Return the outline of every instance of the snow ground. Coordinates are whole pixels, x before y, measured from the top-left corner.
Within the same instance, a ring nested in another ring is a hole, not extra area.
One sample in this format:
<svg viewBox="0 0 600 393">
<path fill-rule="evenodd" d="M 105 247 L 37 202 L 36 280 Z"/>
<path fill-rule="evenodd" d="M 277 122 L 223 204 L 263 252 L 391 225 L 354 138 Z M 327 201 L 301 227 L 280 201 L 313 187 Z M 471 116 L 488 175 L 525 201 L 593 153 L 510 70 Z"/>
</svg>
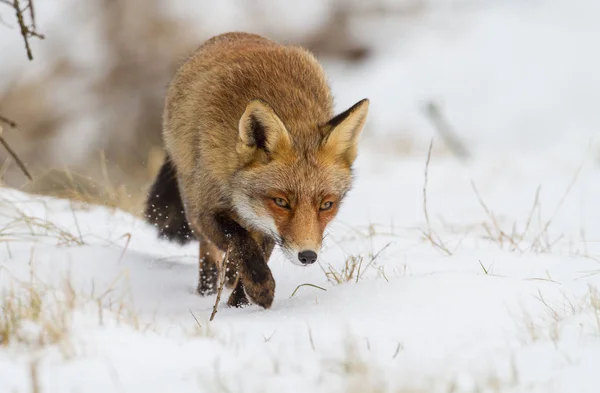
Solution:
<svg viewBox="0 0 600 393">
<path fill-rule="evenodd" d="M 575 178 L 582 157 L 567 163 L 540 158 L 518 163 L 479 159 L 476 165 L 460 165 L 451 157 L 433 156 L 428 175 L 428 208 L 433 236 L 453 253 L 449 257 L 423 237 L 422 193 L 424 158 L 383 157 L 368 150 L 360 157 L 358 182 L 331 231 L 320 266 L 302 268 L 291 264 L 277 251 L 270 264 L 277 282 L 276 301 L 269 311 L 253 306 L 240 310 L 221 305 L 213 323 L 208 321 L 215 297 L 201 298 L 193 294 L 197 271 L 195 245 L 182 247 L 156 240 L 152 227 L 122 212 L 75 205 L 66 201 L 34 197 L 12 190 L 2 189 L 0 283 L 3 292 L 4 319 L 9 315 L 7 302 L 16 297 L 26 300 L 21 309 L 41 308 L 41 315 L 22 317 L 7 346 L 0 348 L 0 391 L 28 392 L 34 378 L 43 391 L 128 392 L 196 391 L 205 392 L 318 392 L 491 391 L 514 392 L 597 392 L 597 366 L 600 358 L 600 211 L 594 202 L 600 199 L 600 170 L 588 159 Z M 363 256 L 360 275 L 340 284 L 329 281 L 324 270 L 342 272 L 346 259 Z M 492 212 L 487 216 L 472 189 L 471 180 L 476 184 L 482 199 Z M 538 207 L 531 213 L 537 184 L 542 183 Z M 501 242 L 491 215 L 507 235 Z M 568 189 L 568 194 L 554 218 L 553 213 Z M 495 239 L 486 239 L 485 224 Z M 41 298 L 31 303 L 32 292 Z M 529 219 L 529 229 L 520 237 Z"/>
<path fill-rule="evenodd" d="M 236 311 L 222 306 L 213 322 L 207 322 L 215 299 L 194 296 L 197 246 L 180 247 L 156 239 L 153 228 L 125 213 L 33 196 L 6 189 L 0 190 L 0 290 L 2 294 L 1 335 L 17 324 L 0 350 L 0 392 L 42 391 L 129 392 L 597 392 L 600 343 L 600 179 L 598 133 L 600 119 L 596 105 L 600 84 L 598 5 L 592 0 L 567 2 L 493 2 L 460 14 L 434 7 L 424 20 L 398 26 L 398 20 L 356 27 L 382 45 L 374 59 L 354 68 L 328 60 L 326 64 L 340 109 L 367 95 L 372 101 L 372 110 L 357 168 L 358 180 L 327 238 L 321 267 L 299 268 L 276 252 L 271 264 L 277 283 L 276 301 L 270 311 L 255 306 Z M 429 168 L 427 193 L 430 231 L 423 215 L 423 189 L 426 146 L 435 132 L 420 106 L 429 99 L 439 100 L 452 126 L 474 155 L 464 164 L 450 156 L 438 139 Z M 345 263 L 362 259 L 360 277 L 337 285 L 332 273 L 343 272 Z M 95 63 L 96 55 L 67 45 L 84 64 Z M 17 56 L 2 56 L 4 70 L 18 70 Z M 1 44 L 3 50 L 22 50 L 19 41 L 12 48 Z M 428 233 L 442 247 L 433 245 L 423 235 Z M 33 48 L 44 57 L 42 43 Z M 472 188 L 474 183 L 488 214 Z"/>
</svg>

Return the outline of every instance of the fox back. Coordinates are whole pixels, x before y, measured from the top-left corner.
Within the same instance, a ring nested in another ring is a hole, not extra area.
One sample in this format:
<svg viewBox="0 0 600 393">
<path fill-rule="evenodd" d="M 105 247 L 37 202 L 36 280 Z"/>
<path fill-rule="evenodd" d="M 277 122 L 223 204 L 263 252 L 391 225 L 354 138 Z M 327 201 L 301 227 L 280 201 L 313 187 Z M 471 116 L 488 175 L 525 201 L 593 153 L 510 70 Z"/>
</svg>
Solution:
<svg viewBox="0 0 600 393">
<path fill-rule="evenodd" d="M 260 36 L 244 33 L 229 33 L 209 39 L 181 66 L 170 86 L 164 111 L 164 139 L 167 151 L 172 152 L 177 166 L 184 170 L 191 169 L 196 163 L 194 159 L 200 157 L 210 160 L 211 156 L 218 157 L 218 168 L 231 171 L 236 170 L 239 162 L 235 149 L 238 139 L 238 123 L 247 106 L 252 100 L 260 99 L 269 105 L 300 143 L 316 139 L 313 126 L 319 123 L 323 124 L 332 118 L 333 99 L 322 68 L 313 56 L 303 48 L 279 45 Z M 228 168 L 222 168 L 224 160 L 228 162 Z"/>
</svg>

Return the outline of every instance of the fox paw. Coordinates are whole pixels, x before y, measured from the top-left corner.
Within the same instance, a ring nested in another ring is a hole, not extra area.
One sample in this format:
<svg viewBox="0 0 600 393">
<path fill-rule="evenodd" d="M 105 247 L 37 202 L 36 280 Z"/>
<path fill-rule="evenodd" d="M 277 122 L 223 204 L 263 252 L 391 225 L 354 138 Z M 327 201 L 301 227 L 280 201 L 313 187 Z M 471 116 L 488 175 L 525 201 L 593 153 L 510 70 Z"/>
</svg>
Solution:
<svg viewBox="0 0 600 393">
<path fill-rule="evenodd" d="M 241 308 L 246 306 L 250 304 L 250 303 L 244 291 L 243 287 L 240 282 L 231 294 L 229 298 L 227 303 L 229 307 Z"/>
<path fill-rule="evenodd" d="M 274 300 L 275 288 L 275 281 L 269 268 L 265 264 L 265 269 L 258 272 L 253 272 L 248 276 L 242 278 L 242 283 L 246 294 L 252 302 L 266 309 L 270 308 Z"/>
</svg>

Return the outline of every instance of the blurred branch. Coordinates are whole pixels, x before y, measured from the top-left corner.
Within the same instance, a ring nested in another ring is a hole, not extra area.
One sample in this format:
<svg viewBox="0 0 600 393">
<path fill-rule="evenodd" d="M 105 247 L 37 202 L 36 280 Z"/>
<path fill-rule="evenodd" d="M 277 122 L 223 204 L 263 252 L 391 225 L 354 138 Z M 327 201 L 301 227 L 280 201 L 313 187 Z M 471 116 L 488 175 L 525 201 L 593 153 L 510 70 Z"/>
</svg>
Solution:
<svg viewBox="0 0 600 393">
<path fill-rule="evenodd" d="M 28 2 L 28 6 L 27 7 L 29 11 L 32 29 L 35 31 L 36 27 L 35 14 L 35 10 L 33 2 L 33 0 L 29 0 Z"/>
<path fill-rule="evenodd" d="M 467 149 L 450 126 L 443 115 L 438 105 L 433 102 L 429 102 L 425 109 L 425 113 L 432 122 L 438 132 L 446 144 L 455 155 L 461 159 L 468 159 L 470 155 Z"/>
<path fill-rule="evenodd" d="M 28 59 L 33 61 L 33 57 L 29 41 L 32 36 L 40 39 L 44 39 L 44 36 L 36 31 L 35 7 L 34 6 L 33 0 L 27 0 L 27 5 L 23 8 L 21 8 L 20 0 L 0 0 L 1 3 L 12 7 L 15 12 L 17 21 L 19 25 L 21 34 L 23 38 Z M 26 21 L 26 13 L 28 10 L 29 24 Z"/>
<path fill-rule="evenodd" d="M 0 122 L 3 122 L 7 124 L 12 128 L 16 128 L 17 126 L 17 124 L 13 121 L 1 115 L 0 116 Z M 1 132 L 0 134 L 1 136 Z"/>
<path fill-rule="evenodd" d="M 9 154 L 15 161 L 19 167 L 31 182 L 33 179 L 22 160 L 19 157 L 6 141 L 3 136 L 3 128 L 0 123 L 0 144 L 6 149 Z M 16 128 L 17 126 L 15 122 L 8 119 L 0 115 L 0 122 L 3 122 L 7 124 L 12 128 Z"/>
</svg>

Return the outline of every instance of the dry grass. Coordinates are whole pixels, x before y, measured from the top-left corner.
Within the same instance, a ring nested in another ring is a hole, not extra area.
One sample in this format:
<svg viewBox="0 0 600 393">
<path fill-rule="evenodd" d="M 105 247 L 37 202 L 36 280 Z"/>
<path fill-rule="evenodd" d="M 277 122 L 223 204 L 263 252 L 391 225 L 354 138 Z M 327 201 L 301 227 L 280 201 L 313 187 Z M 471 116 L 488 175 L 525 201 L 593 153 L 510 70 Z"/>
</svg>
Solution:
<svg viewBox="0 0 600 393">
<path fill-rule="evenodd" d="M 0 228 L 0 243 L 5 242 L 7 243 L 15 241 L 37 241 L 43 239 L 51 239 L 56 241 L 58 245 L 80 245 L 84 244 L 81 233 L 74 233 L 45 218 L 38 217 L 28 214 L 16 205 L 16 203 L 5 198 L 0 198 L 0 217 L 5 219 L 5 223 Z M 46 210 L 44 202 L 40 202 Z"/>
<path fill-rule="evenodd" d="M 58 344 L 61 348 L 64 355 L 71 352 L 68 341 L 73 312 L 76 304 L 72 292 L 66 286 L 64 291 L 59 293 L 51 291 L 35 282 L 20 283 L 15 281 L 13 285 L 2 292 L 2 312 L 0 316 L 0 345 L 9 345 L 16 342 L 32 347 L 37 348 Z"/>
<path fill-rule="evenodd" d="M 537 189 L 532 207 L 529 215 L 522 230 L 517 230 L 517 226 L 515 222 L 510 230 L 504 229 L 500 223 L 500 221 L 484 201 L 474 182 L 471 182 L 472 188 L 480 205 L 486 214 L 489 221 L 483 222 L 481 225 L 486 233 L 486 239 L 496 243 L 503 249 L 507 246 L 510 251 L 525 251 L 521 248 L 521 244 L 529 233 L 535 214 L 540 212 L 540 203 L 539 199 L 541 187 Z"/>
<path fill-rule="evenodd" d="M 392 243 L 388 243 L 374 254 L 369 254 L 366 259 L 363 255 L 352 255 L 346 258 L 345 262 L 342 268 L 338 270 L 330 264 L 325 269 L 321 266 L 329 282 L 335 285 L 350 282 L 358 282 L 369 269 L 376 269 L 383 278 L 387 280 L 383 266 L 377 266 L 376 261 L 383 251 L 385 251 Z"/>
<path fill-rule="evenodd" d="M 487 218 L 481 225 L 486 233 L 485 239 L 498 244 L 501 249 L 523 253 L 527 252 L 544 253 L 551 253 L 556 245 L 564 238 L 563 234 L 552 237 L 549 230 L 557 215 L 571 192 L 579 177 L 589 152 L 585 154 L 583 161 L 576 170 L 549 218 L 545 220 L 542 216 L 542 209 L 540 199 L 541 187 L 538 187 L 535 193 L 530 211 L 523 225 L 518 225 L 516 221 L 510 226 L 502 225 L 500 220 L 484 200 L 473 181 L 471 183 L 472 189 Z M 580 233 L 584 248 L 583 256 L 588 257 L 587 248 L 587 242 L 585 238 L 585 231 L 581 228 Z"/>
<path fill-rule="evenodd" d="M 551 234 L 551 226 L 557 214 L 574 185 L 574 179 L 569 185 L 549 219 L 543 219 L 542 209 L 540 201 L 541 187 L 537 187 L 529 214 L 522 224 L 516 221 L 509 225 L 497 216 L 485 201 L 473 182 L 472 187 L 479 203 L 486 215 L 486 220 L 479 224 L 485 233 L 484 239 L 498 245 L 500 249 L 522 254 L 530 252 L 537 253 L 560 253 L 557 249 L 558 245 L 565 244 L 565 234 Z M 588 242 L 585 235 L 585 231 L 582 227 L 579 232 L 581 246 L 573 248 L 572 241 L 569 245 L 568 255 L 582 257 L 598 261 L 597 257 L 589 254 L 587 246 Z"/>
<path fill-rule="evenodd" d="M 387 391 L 384 381 L 377 367 L 373 367 L 367 359 L 361 353 L 360 349 L 356 344 L 360 341 L 355 337 L 349 337 L 346 339 L 345 352 L 345 356 L 338 362 L 338 373 L 343 376 L 346 392 L 370 392 L 375 393 Z"/>
<path fill-rule="evenodd" d="M 589 289 L 589 303 L 590 309 L 592 314 L 597 328 L 597 332 L 600 337 L 600 291 L 598 288 L 590 286 Z"/>
<path fill-rule="evenodd" d="M 523 342 L 526 344 L 546 339 L 550 340 L 557 346 L 561 339 L 563 330 L 567 327 L 577 325 L 581 329 L 586 328 L 582 333 L 594 333 L 600 336 L 600 292 L 598 288 L 590 285 L 587 294 L 578 298 L 564 294 L 560 300 L 549 301 L 539 289 L 535 297 L 541 304 L 544 312 L 533 315 L 528 310 L 523 310 L 521 315 L 516 317 L 517 322 L 521 327 L 524 334 Z"/>
<path fill-rule="evenodd" d="M 514 358 L 510 358 L 510 373 L 500 377 L 494 369 L 487 375 L 470 374 L 468 370 L 464 370 L 458 375 L 448 375 L 438 378 L 413 376 L 405 375 L 404 379 L 396 374 L 390 379 L 389 368 L 386 373 L 386 367 L 369 360 L 368 354 L 370 349 L 367 341 L 365 348 L 358 345 L 363 341 L 359 338 L 348 335 L 345 341 L 343 356 L 329 363 L 324 364 L 322 368 L 327 370 L 341 377 L 342 391 L 352 393 L 426 393 L 489 392 L 500 393 L 519 386 L 520 376 Z M 472 377 L 472 382 L 465 387 L 464 377 Z"/>
<path fill-rule="evenodd" d="M 326 291 L 328 290 L 324 288 L 310 283 L 305 283 L 297 286 L 290 296 L 290 298 L 294 297 L 300 288 L 305 287 L 309 287 L 321 290 L 322 291 Z"/>
<path fill-rule="evenodd" d="M 71 342 L 75 326 L 74 322 L 78 314 L 96 313 L 98 326 L 105 326 L 108 321 L 112 324 L 120 325 L 124 324 L 140 332 L 151 330 L 155 328 L 154 321 L 141 323 L 139 316 L 126 296 L 112 298 L 105 296 L 112 291 L 111 287 L 98 296 L 92 294 L 76 293 L 69 280 L 65 279 L 61 285 L 57 287 L 47 286 L 39 280 L 34 278 L 29 282 L 23 282 L 13 279 L 10 284 L 2 292 L 2 310 L 0 314 L 0 346 L 14 346 L 32 354 L 37 350 L 50 346 L 57 346 L 64 357 L 69 358 L 74 356 L 76 351 Z M 207 336 L 207 328 L 195 329 L 193 336 L 201 335 Z"/>
<path fill-rule="evenodd" d="M 96 315 L 98 326 L 105 326 L 107 322 L 118 325 L 125 324 L 139 331 L 146 331 L 154 327 L 154 321 L 142 323 L 129 296 L 129 290 L 117 290 L 117 285 L 121 283 L 125 289 L 131 286 L 121 282 L 128 279 L 127 274 L 121 274 L 98 294 L 94 285 L 89 293 L 78 292 L 72 283 L 70 273 L 66 273 L 64 279 L 53 285 L 46 284 L 31 270 L 29 280 L 20 280 L 5 267 L 0 267 L 1 298 L 0 327 L 0 345 L 8 346 L 14 344 L 30 353 L 48 346 L 57 346 L 65 357 L 71 357 L 76 353 L 70 342 L 74 327 L 75 316 L 82 314 Z M 33 254 L 28 266 L 33 266 Z"/>
<path fill-rule="evenodd" d="M 111 180 L 105 156 L 101 153 L 100 162 L 101 177 L 94 177 L 72 171 L 67 168 L 60 170 L 51 170 L 35 177 L 33 181 L 22 187 L 22 191 L 43 195 L 47 195 L 60 198 L 68 199 L 90 205 L 98 205 L 113 209 L 119 209 L 141 218 L 146 195 L 146 188 L 151 182 L 157 170 L 156 163 L 152 163 L 152 168 L 148 167 L 147 174 L 136 173 L 137 180 L 133 180 L 128 184 Z"/>
<path fill-rule="evenodd" d="M 335 284 L 340 284 L 348 282 L 356 281 L 360 278 L 357 273 L 359 269 L 359 265 L 362 265 L 364 258 L 361 256 L 349 256 L 346 260 L 343 267 L 339 270 L 334 267 L 330 264 L 327 268 L 325 272 L 327 278 L 330 283 Z"/>
<path fill-rule="evenodd" d="M 58 245 L 84 245 L 83 235 L 75 211 L 75 205 L 78 210 L 84 210 L 94 205 L 98 205 L 111 209 L 119 209 L 140 218 L 146 196 L 146 186 L 138 188 L 135 192 L 131 192 L 125 184 L 116 185 L 111 181 L 106 164 L 106 160 L 102 154 L 102 164 L 103 180 L 99 181 L 87 176 L 72 172 L 67 169 L 60 171 L 53 170 L 35 178 L 33 182 L 26 184 L 21 191 L 65 199 L 69 201 L 76 229 L 70 230 L 48 219 L 48 207 L 45 201 L 41 199 L 16 202 L 6 197 L 0 197 L 0 219 L 2 223 L 0 227 L 0 243 L 4 242 L 19 241 L 56 240 Z M 148 167 L 147 183 L 154 176 L 163 157 L 161 152 L 156 152 L 156 157 L 150 160 L 153 168 Z M 44 211 L 39 214 L 29 214 L 26 208 L 27 204 L 41 204 Z"/>
<path fill-rule="evenodd" d="M 118 163 L 113 163 L 109 161 L 103 151 L 99 153 L 97 161 L 90 165 L 85 174 L 78 172 L 67 167 L 50 169 L 35 172 L 32 180 L 14 188 L 27 193 L 71 200 L 86 205 L 97 205 L 112 209 L 120 209 L 141 219 L 148 188 L 153 181 L 164 160 L 164 152 L 158 148 L 151 148 L 146 155 L 144 163 L 123 171 Z M 10 160 L 6 160 L 0 168 L 0 180 L 4 175 Z"/>
<path fill-rule="evenodd" d="M 433 139 L 429 146 L 427 157 L 425 165 L 424 175 L 423 196 L 423 210 L 426 223 L 426 229 L 423 233 L 424 237 L 430 242 L 433 247 L 447 255 L 452 255 L 452 253 L 446 246 L 439 236 L 431 229 L 427 201 L 427 190 L 428 178 L 429 166 L 431 158 L 431 154 L 433 146 Z"/>
<path fill-rule="evenodd" d="M 42 239 L 51 239 L 56 240 L 57 245 L 80 245 L 84 244 L 81 234 L 72 232 L 47 219 L 30 215 L 17 206 L 14 202 L 0 197 L 0 217 L 5 219 L 5 223 L 0 229 L 0 243 L 4 242 L 19 241 L 34 241 Z"/>
<path fill-rule="evenodd" d="M 189 335 L 194 338 L 197 337 L 208 337 L 217 339 L 217 337 L 211 329 L 209 321 L 202 323 L 200 321 L 197 317 L 192 310 L 189 310 L 194 322 L 192 331 Z"/>
</svg>

